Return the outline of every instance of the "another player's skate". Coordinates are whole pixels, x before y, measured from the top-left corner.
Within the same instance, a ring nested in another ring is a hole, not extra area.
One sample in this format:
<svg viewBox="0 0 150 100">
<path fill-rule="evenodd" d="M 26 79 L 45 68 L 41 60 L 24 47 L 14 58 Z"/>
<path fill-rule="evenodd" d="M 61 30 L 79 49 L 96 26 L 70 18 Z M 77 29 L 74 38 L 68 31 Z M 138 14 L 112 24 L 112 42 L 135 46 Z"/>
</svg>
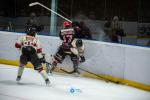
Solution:
<svg viewBox="0 0 150 100">
<path fill-rule="evenodd" d="M 80 77 L 80 73 L 78 69 L 75 69 L 73 74 L 78 77 L 79 75 Z"/>
<path fill-rule="evenodd" d="M 55 65 L 53 63 L 51 66 L 48 64 L 46 64 L 46 70 L 47 74 L 52 74 L 53 70 L 55 69 Z"/>
<path fill-rule="evenodd" d="M 17 76 L 16 80 L 18 83 L 21 79 L 21 76 Z"/>
<path fill-rule="evenodd" d="M 46 64 L 46 73 L 49 74 L 50 73 L 50 69 L 51 69 L 49 64 Z"/>
<path fill-rule="evenodd" d="M 74 72 L 80 74 L 79 70 L 77 70 Z"/>
<path fill-rule="evenodd" d="M 49 79 L 46 79 L 45 81 L 46 85 L 48 85 L 49 87 L 50 83 Z"/>
<path fill-rule="evenodd" d="M 49 73 L 53 74 L 52 73 L 56 67 L 56 66 L 52 64 L 50 69 L 49 72 Z"/>
<path fill-rule="evenodd" d="M 51 73 L 54 71 L 55 67 L 56 66 L 52 66 L 50 70 L 50 74 Z"/>
</svg>

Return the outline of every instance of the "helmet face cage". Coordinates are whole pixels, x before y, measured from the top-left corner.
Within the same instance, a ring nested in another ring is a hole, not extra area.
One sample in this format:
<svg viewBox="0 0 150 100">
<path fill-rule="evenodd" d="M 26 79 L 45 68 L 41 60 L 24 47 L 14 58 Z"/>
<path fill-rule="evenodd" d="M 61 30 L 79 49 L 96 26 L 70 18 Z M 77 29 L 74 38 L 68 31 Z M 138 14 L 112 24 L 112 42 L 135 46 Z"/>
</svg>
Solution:
<svg viewBox="0 0 150 100">
<path fill-rule="evenodd" d="M 77 48 L 78 48 L 82 47 L 83 43 L 81 39 L 78 39 L 76 42 L 76 44 Z"/>
<path fill-rule="evenodd" d="M 71 26 L 71 23 L 67 21 L 66 20 L 63 24 L 64 27 L 68 27 Z"/>
<path fill-rule="evenodd" d="M 35 27 L 29 27 L 26 32 L 28 34 L 26 35 L 35 36 L 37 32 L 37 31 Z"/>
</svg>

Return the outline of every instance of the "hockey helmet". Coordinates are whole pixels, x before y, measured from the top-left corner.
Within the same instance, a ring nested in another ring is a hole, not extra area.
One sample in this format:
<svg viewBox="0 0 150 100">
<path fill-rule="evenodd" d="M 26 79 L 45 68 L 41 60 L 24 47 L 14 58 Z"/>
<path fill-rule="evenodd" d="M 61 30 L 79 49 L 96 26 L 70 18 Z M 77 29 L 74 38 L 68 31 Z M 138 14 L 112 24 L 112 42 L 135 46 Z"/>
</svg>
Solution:
<svg viewBox="0 0 150 100">
<path fill-rule="evenodd" d="M 63 25 L 65 28 L 71 26 L 71 23 L 67 21 L 64 21 Z"/>
<path fill-rule="evenodd" d="M 35 36 L 37 32 L 37 28 L 32 26 L 33 27 L 28 27 L 26 30 L 26 34 L 31 36 Z"/>
<path fill-rule="evenodd" d="M 77 48 L 82 47 L 83 43 L 81 39 L 77 39 L 76 42 L 76 46 Z"/>
<path fill-rule="evenodd" d="M 119 17 L 118 16 L 114 16 L 113 19 L 113 21 L 118 21 L 119 19 Z"/>
</svg>

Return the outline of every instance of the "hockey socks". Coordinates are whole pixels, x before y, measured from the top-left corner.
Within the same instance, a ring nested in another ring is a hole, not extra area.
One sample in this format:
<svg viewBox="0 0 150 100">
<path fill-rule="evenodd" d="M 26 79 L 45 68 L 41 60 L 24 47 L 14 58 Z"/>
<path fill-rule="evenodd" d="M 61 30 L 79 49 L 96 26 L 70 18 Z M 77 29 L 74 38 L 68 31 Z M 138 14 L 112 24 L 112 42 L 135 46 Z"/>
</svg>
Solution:
<svg viewBox="0 0 150 100">
<path fill-rule="evenodd" d="M 43 78 L 44 79 L 46 84 L 49 85 L 50 83 L 50 82 L 46 73 L 43 69 L 40 73 Z"/>
<path fill-rule="evenodd" d="M 20 81 L 21 79 L 22 73 L 23 75 L 24 67 L 23 66 L 19 66 L 18 73 L 17 72 L 17 77 L 16 81 Z"/>
</svg>

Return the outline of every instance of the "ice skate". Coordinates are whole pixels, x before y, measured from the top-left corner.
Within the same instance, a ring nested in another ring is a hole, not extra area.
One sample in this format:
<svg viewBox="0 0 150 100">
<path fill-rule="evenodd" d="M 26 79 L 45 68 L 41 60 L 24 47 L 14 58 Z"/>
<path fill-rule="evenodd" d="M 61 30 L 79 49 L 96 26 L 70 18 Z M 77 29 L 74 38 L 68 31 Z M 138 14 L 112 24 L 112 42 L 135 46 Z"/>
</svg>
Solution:
<svg viewBox="0 0 150 100">
<path fill-rule="evenodd" d="M 49 79 L 46 79 L 45 82 L 47 86 L 50 86 L 50 83 Z"/>
</svg>

